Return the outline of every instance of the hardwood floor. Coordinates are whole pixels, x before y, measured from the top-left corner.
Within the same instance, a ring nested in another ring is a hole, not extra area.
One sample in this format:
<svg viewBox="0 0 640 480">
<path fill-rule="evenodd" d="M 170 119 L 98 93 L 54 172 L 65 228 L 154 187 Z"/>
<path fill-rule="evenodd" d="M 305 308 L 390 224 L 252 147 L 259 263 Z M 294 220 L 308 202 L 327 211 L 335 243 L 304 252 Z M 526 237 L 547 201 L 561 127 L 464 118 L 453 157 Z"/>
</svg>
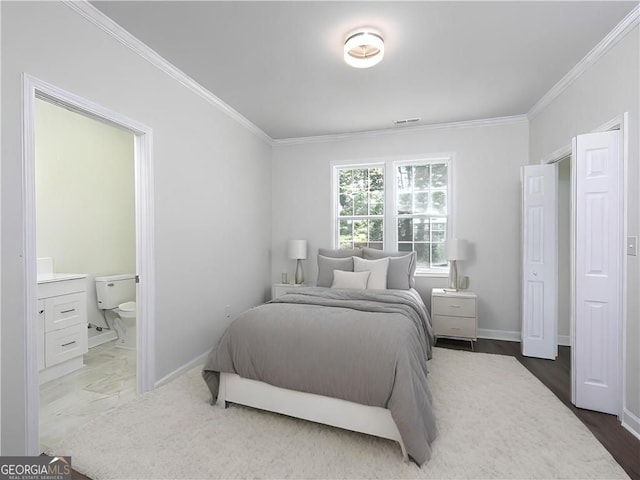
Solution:
<svg viewBox="0 0 640 480">
<path fill-rule="evenodd" d="M 614 415 L 605 414 L 577 408 L 571 404 L 571 387 L 570 383 L 571 367 L 570 347 L 559 346 L 559 355 L 555 361 L 521 356 L 520 343 L 504 341 L 478 339 L 475 345 L 475 351 L 480 352 L 513 356 L 546 386 L 582 421 L 622 467 L 633 480 L 640 480 L 640 441 L 622 426 Z M 439 339 L 436 346 L 440 347 L 467 350 L 471 349 L 468 341 L 461 341 L 445 339 Z"/>
<path fill-rule="evenodd" d="M 571 403 L 570 374 L 570 347 L 559 347 L 559 357 L 554 361 L 521 356 L 520 343 L 505 341 L 479 339 L 474 346 L 476 352 L 497 354 L 513 356 L 557 396 L 589 429 L 633 480 L 640 480 L 640 440 L 636 439 L 632 434 L 622 427 L 615 416 L 576 408 Z M 469 342 L 444 339 L 439 339 L 437 343 L 438 347 L 466 350 L 471 350 Z M 76 480 L 92 480 L 74 470 L 72 478 Z"/>
</svg>

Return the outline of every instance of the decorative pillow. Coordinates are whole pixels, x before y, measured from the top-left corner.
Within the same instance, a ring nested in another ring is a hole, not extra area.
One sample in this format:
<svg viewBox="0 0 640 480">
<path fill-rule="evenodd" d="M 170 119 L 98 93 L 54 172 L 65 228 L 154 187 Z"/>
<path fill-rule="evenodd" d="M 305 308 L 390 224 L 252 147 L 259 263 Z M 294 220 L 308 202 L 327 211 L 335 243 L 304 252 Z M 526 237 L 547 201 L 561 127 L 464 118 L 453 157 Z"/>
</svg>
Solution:
<svg viewBox="0 0 640 480">
<path fill-rule="evenodd" d="M 363 252 L 362 248 L 350 249 L 332 249 L 318 248 L 318 254 L 326 257 L 337 258 L 353 257 L 354 256 L 362 258 L 363 256 Z"/>
<path fill-rule="evenodd" d="M 354 272 L 359 272 L 370 271 L 371 273 L 366 288 L 369 289 L 387 289 L 387 273 L 389 265 L 389 258 L 384 258 L 376 260 L 368 260 L 357 257 L 353 257 L 354 265 Z"/>
<path fill-rule="evenodd" d="M 332 258 L 320 255 L 317 256 L 318 262 L 318 276 L 316 285 L 319 287 L 331 287 L 334 277 L 334 270 L 353 272 L 353 257 L 341 258 Z"/>
<path fill-rule="evenodd" d="M 412 272 L 412 268 L 415 269 L 414 260 L 414 253 L 410 253 L 400 257 L 389 257 L 389 267 L 387 277 L 387 288 L 392 289 L 402 289 L 404 290 L 412 288 L 414 280 Z"/>
<path fill-rule="evenodd" d="M 334 276 L 331 288 L 339 288 L 362 289 L 367 288 L 367 284 L 370 277 L 371 272 L 367 271 L 357 272 L 350 272 L 338 270 L 334 270 L 333 273 Z"/>
<path fill-rule="evenodd" d="M 416 256 L 416 252 L 385 252 L 380 250 L 364 247 L 363 252 L 364 259 L 377 259 L 389 257 L 390 262 L 387 277 L 387 288 L 392 289 L 404 289 L 415 288 L 415 281 L 414 277 L 417 261 Z"/>
</svg>

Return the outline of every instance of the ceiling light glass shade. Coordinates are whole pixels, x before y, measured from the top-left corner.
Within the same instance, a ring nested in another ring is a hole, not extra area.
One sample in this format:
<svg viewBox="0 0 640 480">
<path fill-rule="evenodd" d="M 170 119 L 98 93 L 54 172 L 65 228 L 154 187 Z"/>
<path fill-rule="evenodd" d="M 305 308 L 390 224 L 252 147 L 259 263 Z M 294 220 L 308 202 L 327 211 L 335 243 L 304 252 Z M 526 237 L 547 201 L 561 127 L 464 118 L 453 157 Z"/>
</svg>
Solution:
<svg viewBox="0 0 640 480">
<path fill-rule="evenodd" d="M 368 68 L 373 66 L 380 62 L 384 56 L 384 42 L 382 36 L 370 30 L 359 30 L 348 36 L 344 45 L 344 59 L 346 63 L 356 68 Z"/>
</svg>

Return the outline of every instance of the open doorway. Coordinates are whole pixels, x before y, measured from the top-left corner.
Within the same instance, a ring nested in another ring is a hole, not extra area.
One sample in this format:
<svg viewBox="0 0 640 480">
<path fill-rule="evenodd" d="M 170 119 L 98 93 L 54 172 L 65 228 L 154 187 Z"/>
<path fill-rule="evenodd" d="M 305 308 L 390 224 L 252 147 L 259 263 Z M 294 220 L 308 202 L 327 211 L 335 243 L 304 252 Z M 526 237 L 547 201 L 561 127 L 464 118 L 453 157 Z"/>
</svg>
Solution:
<svg viewBox="0 0 640 480">
<path fill-rule="evenodd" d="M 558 281 L 557 285 L 558 301 L 558 345 L 565 346 L 570 346 L 571 302 L 571 188 L 571 167 L 572 163 L 571 156 L 565 156 L 557 162 L 558 185 L 557 214 L 557 224 L 558 244 L 557 248 L 558 270 Z"/>
<path fill-rule="evenodd" d="M 142 393 L 153 389 L 155 380 L 154 336 L 155 292 L 153 208 L 153 177 L 151 151 L 151 129 L 122 115 L 28 75 L 23 76 L 23 147 L 25 206 L 24 241 L 25 263 L 26 338 L 25 345 L 26 357 L 27 453 L 34 456 L 40 453 L 39 405 L 40 401 L 40 371 L 38 349 L 38 318 L 40 305 L 37 279 L 36 190 L 35 131 L 37 98 L 76 113 L 127 131 L 133 134 L 135 202 L 135 260 L 134 283 L 136 303 L 136 392 Z M 81 296 L 74 299 L 79 309 L 83 303 Z"/>
<path fill-rule="evenodd" d="M 36 99 L 35 137 L 36 155 L 36 247 L 38 274 L 38 356 L 40 391 L 40 450 L 48 452 L 68 434 L 102 411 L 130 400 L 136 395 L 136 297 L 135 280 L 136 262 L 134 133 L 86 116 L 42 99 Z M 121 284 L 118 298 L 111 294 L 109 304 L 97 294 L 117 290 L 113 287 L 97 289 L 102 277 L 113 279 L 116 274 L 122 279 L 107 282 Z M 125 302 L 132 302 L 131 314 L 120 313 Z"/>
<path fill-rule="evenodd" d="M 557 344 L 570 345 L 571 391 L 572 403 L 581 408 L 619 415 L 624 409 L 626 352 L 624 348 L 626 325 L 626 270 L 624 258 L 624 241 L 626 233 L 624 198 L 624 174 L 627 161 L 625 144 L 627 119 L 625 114 L 588 133 L 574 138 L 572 147 L 568 145 L 553 153 L 543 164 L 555 164 L 558 177 L 557 225 L 558 275 L 557 293 L 558 331 Z"/>
</svg>

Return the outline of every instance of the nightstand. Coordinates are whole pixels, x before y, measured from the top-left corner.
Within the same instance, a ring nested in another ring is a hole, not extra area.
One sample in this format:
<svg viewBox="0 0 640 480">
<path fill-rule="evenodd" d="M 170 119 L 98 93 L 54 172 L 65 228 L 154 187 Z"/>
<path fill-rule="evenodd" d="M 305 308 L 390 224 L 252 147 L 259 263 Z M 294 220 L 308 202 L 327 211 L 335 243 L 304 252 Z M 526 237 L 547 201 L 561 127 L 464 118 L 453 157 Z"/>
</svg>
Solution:
<svg viewBox="0 0 640 480">
<path fill-rule="evenodd" d="M 293 289 L 304 286 L 303 284 L 273 284 L 272 287 L 272 299 L 274 299 Z"/>
<path fill-rule="evenodd" d="M 432 288 L 431 305 L 431 312 L 434 330 L 436 338 L 443 337 L 458 339 L 469 340 L 473 351 L 474 347 L 473 343 L 477 338 L 477 296 L 474 292 L 468 291 L 450 291 L 440 288 Z"/>
</svg>

